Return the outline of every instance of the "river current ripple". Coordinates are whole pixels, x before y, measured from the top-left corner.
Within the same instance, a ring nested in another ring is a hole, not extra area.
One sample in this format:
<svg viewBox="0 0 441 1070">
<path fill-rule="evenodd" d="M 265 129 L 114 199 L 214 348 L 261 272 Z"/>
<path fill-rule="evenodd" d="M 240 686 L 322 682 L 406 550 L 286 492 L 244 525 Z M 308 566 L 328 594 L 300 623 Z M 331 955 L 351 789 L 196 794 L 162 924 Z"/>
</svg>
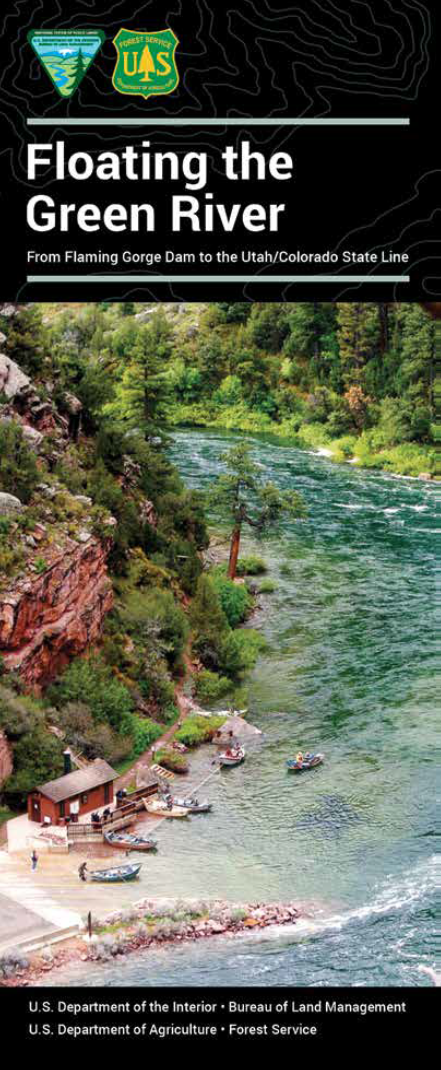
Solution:
<svg viewBox="0 0 441 1070">
<path fill-rule="evenodd" d="M 244 766 L 216 776 L 207 789 L 215 807 L 211 815 L 161 828 L 159 855 L 150 861 L 142 893 L 225 897 L 238 900 L 293 899 L 305 905 L 310 916 L 294 927 L 228 941 L 222 939 L 134 955 L 109 967 L 70 968 L 56 983 L 142 985 L 430 985 L 417 966 L 440 964 L 436 935 L 441 870 L 439 808 L 439 733 L 435 729 L 440 675 L 440 495 L 437 485 L 361 470 L 260 437 L 244 436 L 265 477 L 281 487 L 300 490 L 308 505 L 308 520 L 284 525 L 282 534 L 260 546 L 245 538 L 244 550 L 262 553 L 277 587 L 275 593 L 259 597 L 260 607 L 251 623 L 267 637 L 268 651 L 259 661 L 249 683 L 249 717 L 265 734 L 250 750 Z M 171 456 L 188 485 L 205 489 L 221 470 L 221 455 L 238 437 L 228 433 L 182 431 L 175 433 Z M 298 747 L 324 750 L 326 763 L 310 774 L 295 778 L 287 773 L 284 760 Z"/>
</svg>

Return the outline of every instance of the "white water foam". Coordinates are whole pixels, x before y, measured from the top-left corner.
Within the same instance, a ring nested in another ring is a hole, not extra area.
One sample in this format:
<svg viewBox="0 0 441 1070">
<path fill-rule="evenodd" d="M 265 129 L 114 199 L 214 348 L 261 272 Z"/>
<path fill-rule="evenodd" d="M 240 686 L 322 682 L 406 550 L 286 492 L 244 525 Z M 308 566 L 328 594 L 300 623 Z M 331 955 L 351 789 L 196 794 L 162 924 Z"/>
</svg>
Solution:
<svg viewBox="0 0 441 1070">
<path fill-rule="evenodd" d="M 291 925 L 276 926 L 268 927 L 265 931 L 253 933 L 257 940 L 283 939 L 288 936 L 299 939 L 327 931 L 339 931 L 354 920 L 363 921 L 372 916 L 386 914 L 400 910 L 404 907 L 415 904 L 429 894 L 441 889 L 441 855 L 434 855 L 401 878 L 392 877 L 384 882 L 371 901 L 364 906 L 326 916 L 323 911 L 313 917 L 301 918 Z"/>
</svg>

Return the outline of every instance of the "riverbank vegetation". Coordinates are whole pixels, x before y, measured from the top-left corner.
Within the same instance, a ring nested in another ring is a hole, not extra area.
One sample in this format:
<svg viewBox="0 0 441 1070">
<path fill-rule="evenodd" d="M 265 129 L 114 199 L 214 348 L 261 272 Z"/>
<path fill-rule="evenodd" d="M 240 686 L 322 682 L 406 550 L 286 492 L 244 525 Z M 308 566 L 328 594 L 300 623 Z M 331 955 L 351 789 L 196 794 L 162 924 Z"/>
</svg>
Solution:
<svg viewBox="0 0 441 1070">
<path fill-rule="evenodd" d="M 172 397 L 168 404 L 169 419 L 174 424 L 212 427 L 273 434 L 303 449 L 326 447 L 337 462 L 355 458 L 357 463 L 411 476 L 436 471 L 432 429 L 432 388 L 435 353 L 435 331 L 433 322 L 419 305 L 387 303 L 320 303 L 287 304 L 254 302 L 210 305 L 200 312 L 198 330 L 175 347 L 168 373 Z"/>
<path fill-rule="evenodd" d="M 65 668 L 35 695 L 28 695 L 20 676 L 1 665 L 4 683 L 0 690 L 0 725 L 13 751 L 14 771 L 3 786 L 4 803 L 16 809 L 24 805 L 28 790 L 62 774 L 64 747 L 88 760 L 100 757 L 123 769 L 158 741 L 179 717 L 177 692 L 189 670 L 193 675 L 193 689 L 198 700 L 210 704 L 232 693 L 253 665 L 264 643 L 253 629 L 241 630 L 255 605 L 245 577 L 266 570 L 261 558 L 239 561 L 240 582 L 234 584 L 223 565 L 205 569 L 203 555 L 208 546 L 207 505 L 200 494 L 186 488 L 169 459 L 166 419 L 170 393 L 167 370 L 173 349 L 170 326 L 161 310 L 139 323 L 133 307 L 76 306 L 59 309 L 25 305 L 5 327 L 7 356 L 31 382 L 33 395 L 49 415 L 47 428 L 32 439 L 7 399 L 0 414 L 0 432 L 5 450 L 0 466 L 0 490 L 17 496 L 22 509 L 0 519 L 0 590 L 10 590 L 26 576 L 50 575 L 54 552 L 94 538 L 105 544 L 114 602 L 95 647 L 65 660 Z M 177 735 L 190 747 L 211 738 L 220 720 L 190 718 Z M 82 416 L 69 424 L 69 438 L 58 436 L 55 426 L 61 414 L 79 409 Z M 163 755 L 166 765 L 180 760 L 165 747 Z"/>
<path fill-rule="evenodd" d="M 248 626 L 256 591 L 269 595 L 274 585 L 261 558 L 239 557 L 242 529 L 266 536 L 283 517 L 301 521 L 306 509 L 295 489 L 284 494 L 265 481 L 246 445 L 237 446 L 219 459 L 221 470 L 207 499 L 185 486 L 168 454 L 173 427 L 186 424 L 269 433 L 303 448 L 326 446 L 336 460 L 356 462 L 409 475 L 436 474 L 431 427 L 431 383 L 435 343 L 433 323 L 416 304 L 241 303 L 144 305 L 102 303 L 83 305 L 26 305 L 0 320 L 6 357 L 27 381 L 24 392 L 0 396 L 0 488 L 6 512 L 0 516 L 0 594 L 29 576 L 49 583 L 55 556 L 96 539 L 105 549 L 114 598 L 98 642 L 79 657 L 67 645 L 63 669 L 33 697 L 27 696 L 20 675 L 1 664 L 0 725 L 13 749 L 14 771 L 2 789 L 6 806 L 21 806 L 29 789 L 62 773 L 62 752 L 66 746 L 87 758 L 102 757 L 124 769 L 157 740 L 179 719 L 178 692 L 190 672 L 196 700 L 207 706 L 232 698 L 264 647 L 261 635 Z M 209 544 L 208 523 L 228 525 L 231 538 L 229 562 L 207 566 L 203 558 Z M 192 747 L 212 726 L 187 719 L 177 737 Z M 16 495 L 20 509 L 5 500 Z"/>
</svg>

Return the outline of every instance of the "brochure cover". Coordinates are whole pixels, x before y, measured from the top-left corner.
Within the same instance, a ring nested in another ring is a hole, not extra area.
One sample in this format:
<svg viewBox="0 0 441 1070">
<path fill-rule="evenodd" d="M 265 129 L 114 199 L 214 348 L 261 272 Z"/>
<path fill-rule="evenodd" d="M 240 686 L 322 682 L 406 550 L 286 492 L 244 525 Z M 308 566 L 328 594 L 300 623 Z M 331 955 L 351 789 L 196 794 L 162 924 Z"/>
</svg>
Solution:
<svg viewBox="0 0 441 1070">
<path fill-rule="evenodd" d="M 222 1042 L 289 1041 L 292 1053 L 353 1041 L 406 1038 L 430 1029 L 441 975 L 436 915 L 440 881 L 439 831 L 439 538 L 441 303 L 440 158 L 434 118 L 439 91 L 440 13 L 422 0 L 281 0 L 144 4 L 6 0 L 1 11 L 0 202 L 3 254 L 0 306 L 0 999 L 5 1033 L 28 1041 L 117 1037 Z"/>
</svg>

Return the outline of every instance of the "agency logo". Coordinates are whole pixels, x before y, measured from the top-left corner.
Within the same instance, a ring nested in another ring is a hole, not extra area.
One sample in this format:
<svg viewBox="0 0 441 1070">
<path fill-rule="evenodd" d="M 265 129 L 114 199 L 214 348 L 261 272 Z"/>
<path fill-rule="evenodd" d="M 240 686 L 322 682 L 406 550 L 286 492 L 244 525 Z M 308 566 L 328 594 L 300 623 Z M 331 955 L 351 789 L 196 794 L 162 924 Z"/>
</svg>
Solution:
<svg viewBox="0 0 441 1070">
<path fill-rule="evenodd" d="M 173 31 L 168 29 L 148 32 L 121 29 L 113 41 L 118 55 L 112 81 L 115 89 L 121 93 L 131 95 L 140 95 L 147 99 L 150 95 L 162 95 L 171 93 L 179 84 L 179 76 L 175 59 L 175 52 L 179 42 Z"/>
<path fill-rule="evenodd" d="M 28 34 L 28 40 L 42 65 L 60 96 L 64 98 L 71 97 L 76 91 L 100 49 L 105 39 L 104 31 L 88 30 L 79 30 L 75 31 L 67 30 L 31 30 Z"/>
</svg>

